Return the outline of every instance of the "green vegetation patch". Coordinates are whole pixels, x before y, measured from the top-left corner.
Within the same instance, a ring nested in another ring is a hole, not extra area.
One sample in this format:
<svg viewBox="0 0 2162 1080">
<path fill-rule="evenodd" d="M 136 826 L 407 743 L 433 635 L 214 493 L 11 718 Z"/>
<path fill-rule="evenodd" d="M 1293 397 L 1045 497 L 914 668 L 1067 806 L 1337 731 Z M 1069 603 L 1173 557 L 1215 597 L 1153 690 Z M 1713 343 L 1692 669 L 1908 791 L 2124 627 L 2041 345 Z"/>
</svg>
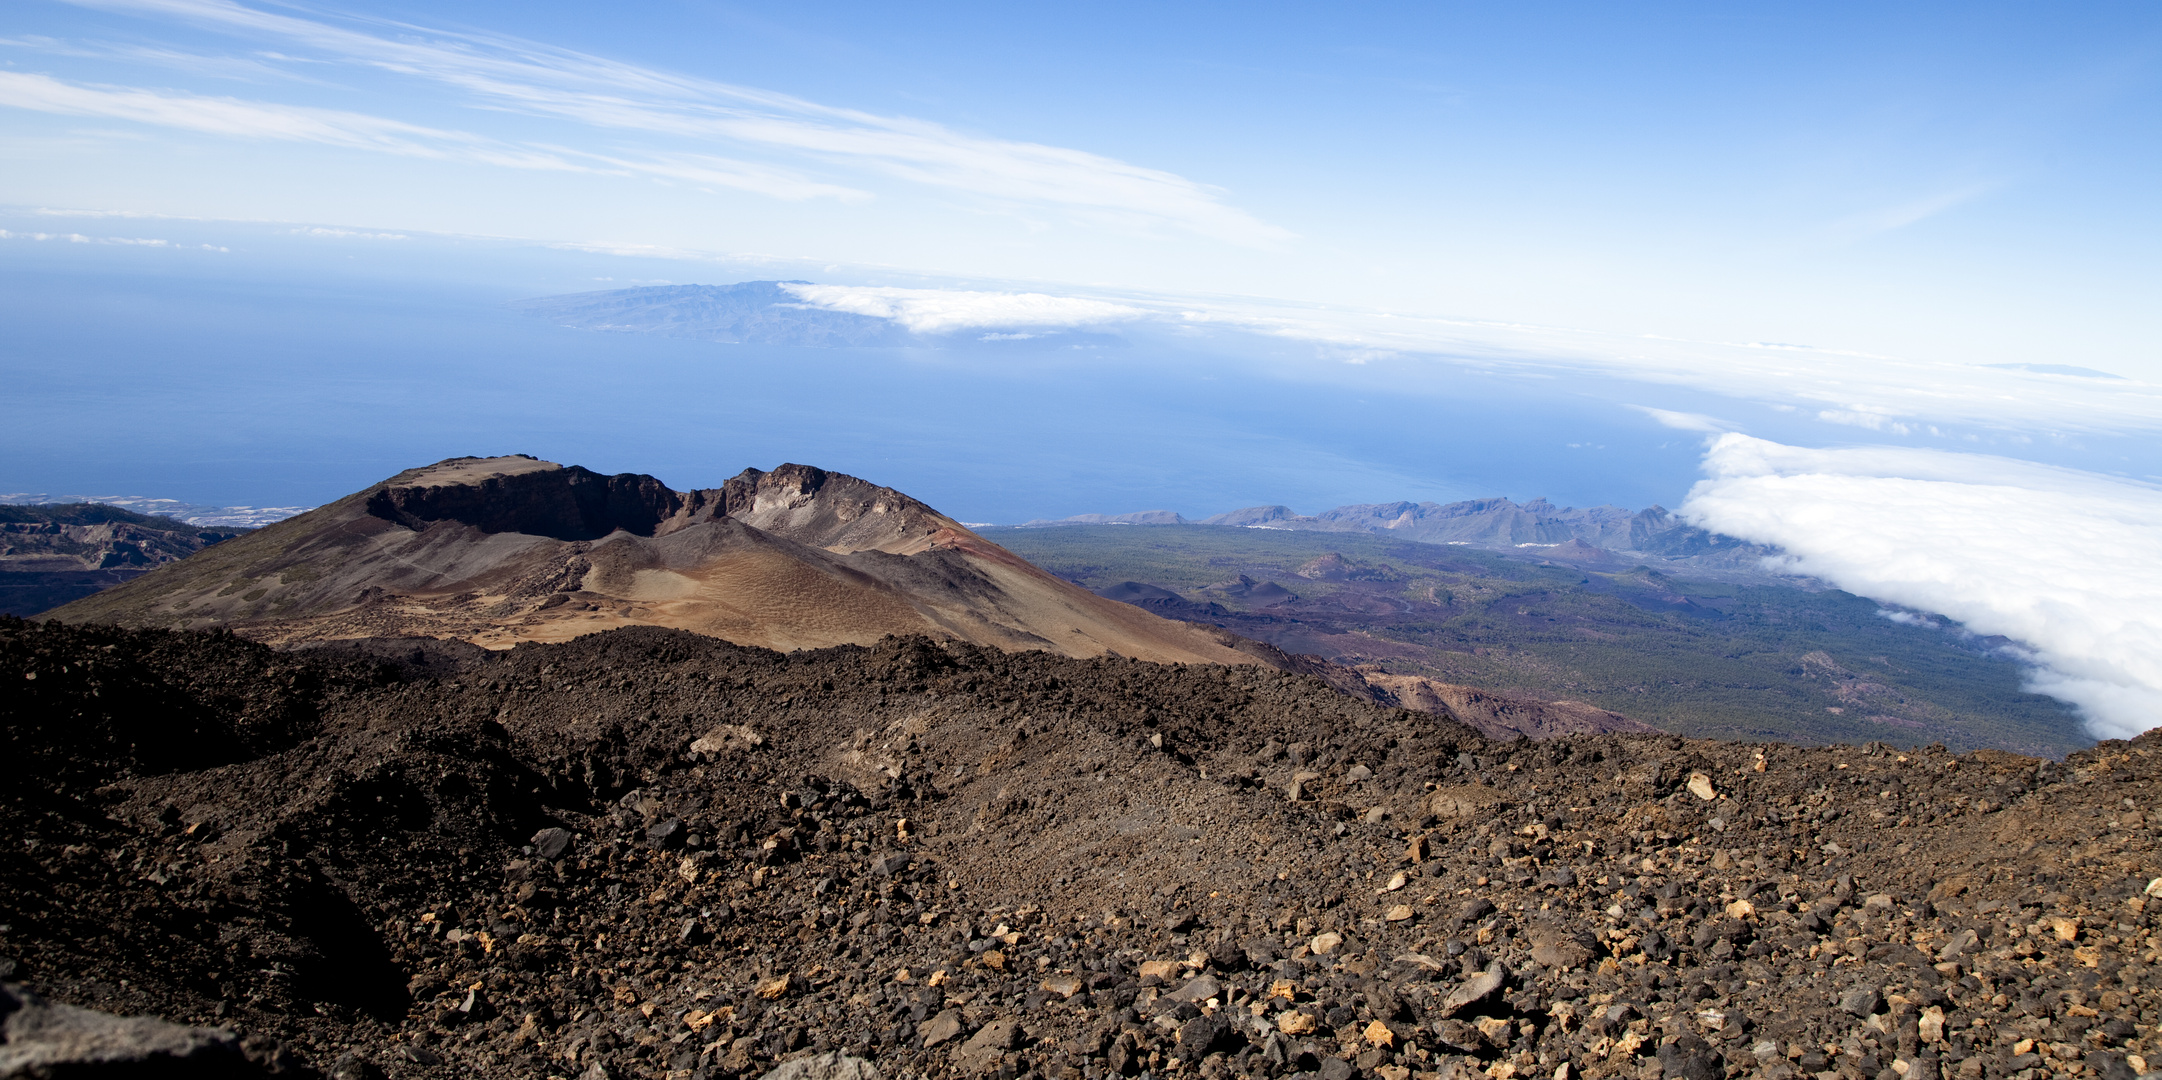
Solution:
<svg viewBox="0 0 2162 1080">
<path fill-rule="evenodd" d="M 1978 638 L 1942 620 L 1892 621 L 1874 601 L 1836 590 L 1687 581 L 1642 568 L 1606 573 L 1506 559 L 1492 552 L 1364 535 L 1190 526 L 1075 526 L 991 530 L 988 537 L 1054 573 L 1095 590 L 1135 581 L 1176 592 L 1185 604 L 1143 603 L 1164 615 L 1210 622 L 1297 652 L 1478 686 L 1592 702 L 1677 733 L 1703 737 L 1990 747 L 2054 757 L 2091 744 L 2068 705 L 2022 688 L 2027 669 L 2003 639 Z"/>
</svg>

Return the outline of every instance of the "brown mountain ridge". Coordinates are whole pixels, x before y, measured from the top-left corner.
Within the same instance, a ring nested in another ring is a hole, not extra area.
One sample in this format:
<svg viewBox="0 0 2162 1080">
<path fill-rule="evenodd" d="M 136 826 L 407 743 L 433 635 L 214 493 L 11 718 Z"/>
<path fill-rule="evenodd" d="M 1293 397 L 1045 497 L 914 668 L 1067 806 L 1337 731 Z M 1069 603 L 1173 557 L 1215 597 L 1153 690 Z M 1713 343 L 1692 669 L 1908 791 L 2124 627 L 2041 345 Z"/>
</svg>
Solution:
<svg viewBox="0 0 2162 1080">
<path fill-rule="evenodd" d="M 318 509 L 256 531 L 49 613 L 64 622 L 186 629 L 227 628 L 247 638 L 284 648 L 367 639 L 447 638 L 499 650 L 527 642 L 554 643 L 627 626 L 663 626 L 778 651 L 872 644 L 890 635 L 967 642 L 1011 652 L 1039 650 L 1075 658 L 1122 656 L 1151 662 L 1256 665 L 1315 675 L 1352 698 L 1460 719 L 1494 738 L 1546 738 L 1578 731 L 1653 731 L 1642 723 L 1590 706 L 1514 697 L 1289 654 L 1219 628 L 1159 615 L 1146 597 L 1104 597 L 1048 573 L 916 499 L 852 476 L 797 464 L 746 470 L 717 488 L 677 491 L 649 474 L 603 474 L 515 455 L 457 458 L 405 472 Z"/>
<path fill-rule="evenodd" d="M 452 459 L 412 471 L 51 613 L 61 621 L 186 628 L 221 626 L 273 645 L 374 637 L 447 637 L 491 648 L 555 641 L 632 624 L 686 629 L 741 644 L 785 650 L 868 643 L 893 633 L 1082 657 L 1114 654 L 1161 662 L 1256 664 L 1220 631 L 1167 620 L 1062 582 L 911 497 L 857 478 L 804 465 L 746 470 L 719 488 L 678 491 L 642 473 L 607 475 L 521 456 Z"/>
</svg>

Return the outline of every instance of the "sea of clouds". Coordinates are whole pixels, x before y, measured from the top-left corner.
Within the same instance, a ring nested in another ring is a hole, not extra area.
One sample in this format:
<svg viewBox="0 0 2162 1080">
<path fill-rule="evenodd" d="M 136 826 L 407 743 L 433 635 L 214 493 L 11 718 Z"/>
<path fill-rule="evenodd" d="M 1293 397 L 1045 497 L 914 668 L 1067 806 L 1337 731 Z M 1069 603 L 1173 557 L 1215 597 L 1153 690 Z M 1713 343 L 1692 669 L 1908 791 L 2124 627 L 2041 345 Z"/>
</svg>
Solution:
<svg viewBox="0 0 2162 1080">
<path fill-rule="evenodd" d="M 2162 489 L 2152 484 L 1995 456 L 1890 446 L 1807 449 L 1728 432 L 1710 440 L 1705 465 L 1708 478 L 1696 485 L 1680 512 L 1701 527 L 1785 549 L 1787 567 L 1881 601 L 1946 615 L 1978 634 L 2007 636 L 2032 650 L 2031 689 L 2077 704 L 2097 738 L 2129 738 L 2162 723 L 2162 535 Z"/>
</svg>

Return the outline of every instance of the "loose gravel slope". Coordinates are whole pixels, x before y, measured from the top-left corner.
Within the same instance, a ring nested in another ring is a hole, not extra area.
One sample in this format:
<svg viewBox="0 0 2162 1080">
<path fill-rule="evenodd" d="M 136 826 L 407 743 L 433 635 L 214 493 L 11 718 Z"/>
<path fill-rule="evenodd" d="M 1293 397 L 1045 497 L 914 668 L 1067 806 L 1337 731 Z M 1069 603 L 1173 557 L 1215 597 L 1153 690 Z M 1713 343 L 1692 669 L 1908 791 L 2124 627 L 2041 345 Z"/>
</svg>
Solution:
<svg viewBox="0 0 2162 1080">
<path fill-rule="evenodd" d="M 1316 1077 L 1409 1080 L 1480 1076 L 2133 1076 L 2157 1050 L 2156 742 L 2106 743 L 2062 761 L 1881 746 L 1803 748 L 1608 734 L 1498 743 L 1442 718 L 1351 701 L 1313 678 L 1264 669 L 1060 657 L 906 638 L 786 655 L 652 627 L 493 652 L 437 642 L 377 639 L 285 654 L 224 634 L 9 622 L 0 623 L 0 712 L 11 769 L 0 808 L 0 974 L 58 1002 L 238 1029 L 259 1072 L 348 1077 L 759 1077 L 782 1060 L 845 1049 L 894 1077 Z"/>
</svg>

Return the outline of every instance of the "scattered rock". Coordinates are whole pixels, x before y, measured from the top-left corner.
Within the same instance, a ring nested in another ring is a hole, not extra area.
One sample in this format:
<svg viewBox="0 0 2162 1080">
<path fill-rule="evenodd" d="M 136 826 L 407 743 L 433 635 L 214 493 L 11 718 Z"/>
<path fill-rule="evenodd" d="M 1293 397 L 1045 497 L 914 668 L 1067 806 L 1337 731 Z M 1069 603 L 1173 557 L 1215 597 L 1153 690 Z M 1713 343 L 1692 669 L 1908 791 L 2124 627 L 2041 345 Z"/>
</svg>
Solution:
<svg viewBox="0 0 2162 1080">
<path fill-rule="evenodd" d="M 386 1080 L 387 1074 L 381 1066 L 360 1056 L 348 1053 L 338 1058 L 332 1065 L 326 1074 L 329 1080 Z"/>
<path fill-rule="evenodd" d="M 963 1029 L 962 1015 L 956 1010 L 948 1008 L 942 1011 L 921 1026 L 920 1033 L 924 1046 L 928 1048 L 953 1039 L 960 1035 Z"/>
<path fill-rule="evenodd" d="M 1726 1074 L 1725 1064 L 1720 1055 L 1694 1034 L 1685 1033 L 1671 1042 L 1660 1045 L 1656 1054 L 1663 1080 L 1725 1080 Z"/>
<path fill-rule="evenodd" d="M 1227 1025 L 1217 1017 L 1208 1015 L 1190 1017 L 1178 1026 L 1175 1037 L 1179 1057 L 1188 1061 L 1198 1061 L 1210 1052 L 1223 1038 L 1227 1032 Z"/>
<path fill-rule="evenodd" d="M 1936 957 L 1939 961 L 1952 961 L 1975 949 L 1979 943 L 1979 937 L 1973 929 L 1969 928 L 1959 931 L 1946 940 L 1944 944 L 1937 952 Z"/>
<path fill-rule="evenodd" d="M 1437 789 L 1427 799 L 1428 812 L 1439 818 L 1450 819 L 1476 817 L 1501 800 L 1499 792 L 1482 785 L 1460 785 Z"/>
<path fill-rule="evenodd" d="M 1687 782 L 1687 790 L 1701 800 L 1706 801 L 1712 801 L 1718 797 L 1709 776 L 1701 772 L 1696 772 L 1691 774 Z"/>
<path fill-rule="evenodd" d="M 985 1071 L 996 1065 L 1000 1055 L 1021 1046 L 1022 1033 L 1018 1024 L 1012 1019 L 1000 1018 L 985 1024 L 955 1052 L 955 1059 L 965 1067 L 975 1071 Z"/>
<path fill-rule="evenodd" d="M 1491 900 L 1485 897 L 1476 897 L 1462 904 L 1454 920 L 1454 926 L 1462 927 L 1474 924 L 1495 912 L 1495 907 Z"/>
<path fill-rule="evenodd" d="M 1584 967 L 1590 960 L 1592 953 L 1590 949 L 1570 936 L 1556 932 L 1551 932 L 1541 936 L 1530 950 L 1530 958 L 1536 963 L 1548 968 L 1571 969 Z"/>
<path fill-rule="evenodd" d="M 2098 1076 L 2100 1080 L 2139 1080 L 2140 1074 L 2133 1069 L 2123 1054 L 2103 1051 L 2096 1051 L 2085 1055 L 2084 1064 Z"/>
<path fill-rule="evenodd" d="M 1945 1022 L 1945 1013 L 1941 1006 L 1930 1005 L 1922 1010 L 1917 1021 L 1917 1031 L 1919 1039 L 1924 1043 L 1933 1044 L 1943 1041 Z"/>
<path fill-rule="evenodd" d="M 569 831 L 558 827 L 549 827 L 541 830 L 533 835 L 530 842 L 539 857 L 552 862 L 563 857 L 569 850 L 573 837 Z"/>
<path fill-rule="evenodd" d="M 762 746 L 766 740 L 749 726 L 724 724 L 712 727 L 688 745 L 688 751 L 693 754 L 719 756 L 746 751 Z"/>
<path fill-rule="evenodd" d="M 1318 1028 L 1318 1021 L 1312 1014 L 1302 1011 L 1286 1011 L 1279 1014 L 1277 1020 L 1278 1029 L 1285 1034 L 1296 1036 L 1310 1034 Z"/>
<path fill-rule="evenodd" d="M 798 1059 L 784 1063 L 766 1073 L 763 1080 L 884 1080 L 880 1071 L 869 1061 L 836 1051 Z"/>
<path fill-rule="evenodd" d="M 1445 997 L 1438 1010 L 1441 1016 L 1449 1018 L 1469 1006 L 1487 999 L 1502 988 L 1507 977 L 1498 960 L 1480 974 L 1462 983 Z"/>
<path fill-rule="evenodd" d="M 255 1073 L 242 1053 L 238 1037 L 229 1031 L 179 1025 L 149 1016 L 126 1017 L 47 1001 L 22 986 L 0 983 L 0 1060 L 0 1077 L 145 1076 L 241 1076 Z"/>
</svg>

